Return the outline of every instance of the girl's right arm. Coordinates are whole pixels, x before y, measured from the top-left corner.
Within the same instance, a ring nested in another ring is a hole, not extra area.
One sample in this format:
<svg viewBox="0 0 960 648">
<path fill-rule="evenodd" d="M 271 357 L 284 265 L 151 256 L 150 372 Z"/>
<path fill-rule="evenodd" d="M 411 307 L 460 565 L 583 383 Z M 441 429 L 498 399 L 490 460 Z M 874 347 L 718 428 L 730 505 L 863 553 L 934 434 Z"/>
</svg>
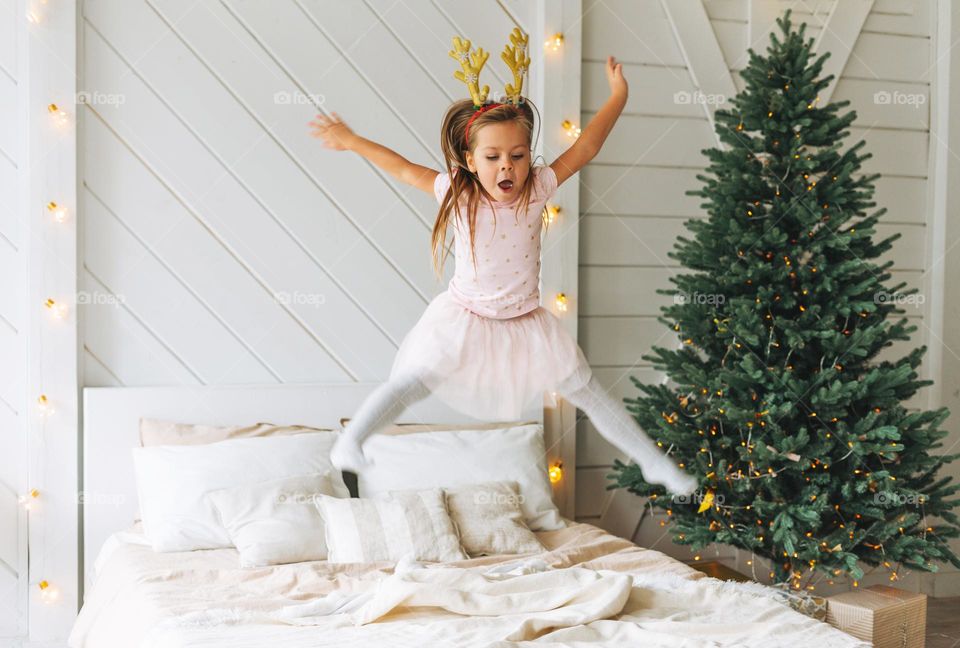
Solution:
<svg viewBox="0 0 960 648">
<path fill-rule="evenodd" d="M 434 181 L 440 172 L 411 162 L 392 150 L 356 134 L 342 121 L 337 113 L 332 113 L 331 118 L 318 113 L 316 120 L 308 123 L 315 129 L 311 135 L 322 139 L 325 147 L 337 150 L 350 150 L 356 152 L 400 181 L 411 185 L 432 195 L 434 191 Z"/>
</svg>

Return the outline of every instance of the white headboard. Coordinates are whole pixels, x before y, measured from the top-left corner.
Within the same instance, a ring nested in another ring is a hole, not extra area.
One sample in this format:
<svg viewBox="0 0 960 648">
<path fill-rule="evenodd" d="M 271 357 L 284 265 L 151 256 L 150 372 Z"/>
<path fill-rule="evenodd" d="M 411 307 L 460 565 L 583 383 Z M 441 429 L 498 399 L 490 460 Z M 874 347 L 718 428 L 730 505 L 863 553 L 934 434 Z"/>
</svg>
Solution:
<svg viewBox="0 0 960 648">
<path fill-rule="evenodd" d="M 133 524 L 138 507 L 131 449 L 139 445 L 139 418 L 146 417 L 173 421 L 215 424 L 247 424 L 264 421 L 281 424 L 300 424 L 323 428 L 339 429 L 339 418 L 352 416 L 364 399 L 379 383 L 340 383 L 328 384 L 159 387 L 115 388 L 84 388 L 83 393 L 83 494 L 81 506 L 84 585 L 88 584 L 90 569 L 105 540 L 114 532 L 129 528 Z M 453 410 L 432 396 L 409 407 L 400 418 L 399 422 L 467 423 L 476 421 Z M 542 406 L 524 413 L 522 420 L 543 420 Z"/>
</svg>

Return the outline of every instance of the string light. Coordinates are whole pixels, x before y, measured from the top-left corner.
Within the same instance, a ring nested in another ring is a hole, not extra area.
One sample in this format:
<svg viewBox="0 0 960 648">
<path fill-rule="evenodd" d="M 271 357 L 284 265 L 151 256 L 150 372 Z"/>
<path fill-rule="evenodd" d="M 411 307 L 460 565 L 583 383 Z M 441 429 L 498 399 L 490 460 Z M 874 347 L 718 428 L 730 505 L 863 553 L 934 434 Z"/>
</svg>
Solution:
<svg viewBox="0 0 960 648">
<path fill-rule="evenodd" d="M 568 120 L 564 120 L 562 123 L 562 127 L 566 132 L 568 136 L 575 139 L 580 136 L 581 132 L 581 128 L 576 126 Z"/>
<path fill-rule="evenodd" d="M 67 113 L 58 107 L 55 103 L 48 104 L 48 111 L 54 120 L 54 123 L 59 126 L 68 123 L 68 117 Z"/>
<path fill-rule="evenodd" d="M 556 307 L 559 312 L 566 312 L 568 309 L 568 299 L 565 293 L 561 292 L 557 294 L 555 300 Z"/>
<path fill-rule="evenodd" d="M 553 51 L 557 51 L 561 48 L 563 44 L 564 38 L 563 34 L 558 32 L 544 42 L 544 48 Z"/>
<path fill-rule="evenodd" d="M 561 207 L 557 205 L 551 204 L 546 205 L 547 217 L 547 222 L 551 225 L 556 219 L 561 211 Z"/>
<path fill-rule="evenodd" d="M 53 218 L 56 222 L 61 223 L 65 222 L 67 215 L 66 207 L 58 206 L 56 202 L 52 201 L 47 204 L 47 208 L 52 214 Z"/>
<path fill-rule="evenodd" d="M 552 483 L 558 483 L 563 477 L 563 466 L 562 461 L 557 461 L 554 465 L 550 467 L 548 472 L 550 481 Z"/>
<path fill-rule="evenodd" d="M 44 304 L 52 313 L 55 318 L 60 319 L 65 318 L 67 311 L 66 305 L 57 302 L 51 298 L 48 298 Z"/>
<path fill-rule="evenodd" d="M 45 394 L 41 394 L 37 399 L 37 410 L 40 415 L 44 417 L 48 416 L 54 412 L 52 405 Z"/>
<path fill-rule="evenodd" d="M 37 584 L 41 591 L 41 599 L 44 603 L 51 604 L 57 601 L 59 597 L 59 591 L 57 587 L 50 585 L 47 580 L 42 580 Z"/>
<path fill-rule="evenodd" d="M 37 499 L 41 493 L 36 489 L 32 489 L 28 494 L 18 496 L 18 503 L 22 506 L 24 510 L 29 511 L 33 509 Z"/>
</svg>

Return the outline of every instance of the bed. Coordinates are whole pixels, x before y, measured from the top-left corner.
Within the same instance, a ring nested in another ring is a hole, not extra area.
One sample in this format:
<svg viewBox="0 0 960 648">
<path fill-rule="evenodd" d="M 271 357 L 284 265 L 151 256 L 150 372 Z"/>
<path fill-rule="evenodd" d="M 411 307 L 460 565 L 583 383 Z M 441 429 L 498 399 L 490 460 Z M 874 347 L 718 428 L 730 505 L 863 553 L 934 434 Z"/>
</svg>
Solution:
<svg viewBox="0 0 960 648">
<path fill-rule="evenodd" d="M 325 646 L 774 646 L 863 647 L 869 645 L 781 604 L 764 586 L 718 581 L 658 551 L 643 548 L 592 525 L 563 518 L 564 528 L 535 532 L 545 550 L 535 554 L 491 555 L 444 563 L 388 562 L 333 564 L 320 560 L 241 569 L 236 548 L 154 552 L 139 521 L 130 449 L 138 444 L 137 425 L 140 416 L 213 423 L 230 423 L 271 420 L 330 427 L 354 410 L 366 393 L 363 385 L 211 388 L 97 388 L 84 392 L 84 602 L 67 643 L 73 648 L 234 648 L 282 645 L 286 648 Z M 463 417 L 428 399 L 411 407 L 404 419 L 445 423 L 464 423 Z"/>
</svg>

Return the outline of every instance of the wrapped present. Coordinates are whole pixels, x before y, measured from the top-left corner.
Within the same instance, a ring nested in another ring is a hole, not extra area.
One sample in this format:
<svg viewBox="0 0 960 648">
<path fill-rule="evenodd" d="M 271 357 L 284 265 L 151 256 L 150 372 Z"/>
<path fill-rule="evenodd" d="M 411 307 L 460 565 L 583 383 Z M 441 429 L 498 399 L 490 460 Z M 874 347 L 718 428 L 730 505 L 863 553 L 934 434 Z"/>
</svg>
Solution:
<svg viewBox="0 0 960 648">
<path fill-rule="evenodd" d="M 876 585 L 868 588 L 838 594 L 827 598 L 827 622 L 854 637 L 872 642 L 875 648 L 923 648 L 925 641 L 926 611 L 927 595 L 909 592 L 882 585 Z"/>
</svg>

